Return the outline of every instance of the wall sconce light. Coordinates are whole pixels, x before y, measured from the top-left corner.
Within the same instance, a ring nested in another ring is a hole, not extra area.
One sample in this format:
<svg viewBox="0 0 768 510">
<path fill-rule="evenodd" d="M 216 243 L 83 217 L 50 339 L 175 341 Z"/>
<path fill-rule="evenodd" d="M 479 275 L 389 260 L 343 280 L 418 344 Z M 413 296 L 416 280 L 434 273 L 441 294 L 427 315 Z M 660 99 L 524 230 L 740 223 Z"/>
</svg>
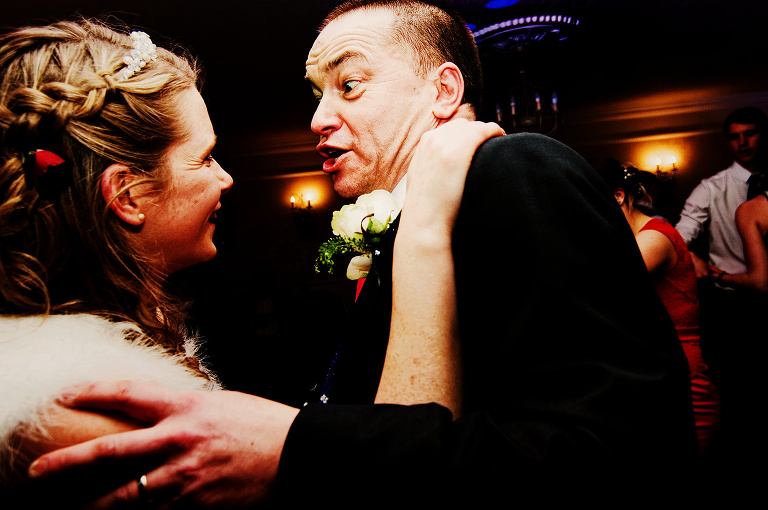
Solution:
<svg viewBox="0 0 768 510">
<path fill-rule="evenodd" d="M 663 158 L 659 157 L 655 158 L 656 176 L 661 180 L 667 181 L 668 180 L 674 180 L 677 169 L 677 158 L 673 155 Z"/>
<path fill-rule="evenodd" d="M 291 195 L 290 200 L 290 209 L 292 218 L 295 225 L 297 237 L 301 240 L 306 240 L 311 232 L 311 213 L 312 207 L 311 200 L 302 193 Z"/>
<path fill-rule="evenodd" d="M 308 210 L 312 208 L 311 199 L 305 196 L 301 193 L 290 196 L 291 210 Z"/>
</svg>

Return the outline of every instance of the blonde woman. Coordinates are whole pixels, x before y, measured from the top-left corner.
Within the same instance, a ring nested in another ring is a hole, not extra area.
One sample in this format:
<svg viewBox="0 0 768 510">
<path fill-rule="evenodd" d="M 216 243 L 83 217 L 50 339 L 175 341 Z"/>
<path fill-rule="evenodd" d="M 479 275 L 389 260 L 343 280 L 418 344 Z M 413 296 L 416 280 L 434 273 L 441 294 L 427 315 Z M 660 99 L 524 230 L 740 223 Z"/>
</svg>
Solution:
<svg viewBox="0 0 768 510">
<path fill-rule="evenodd" d="M 196 89 L 197 72 L 192 61 L 155 46 L 145 33 L 122 34 L 92 20 L 16 30 L 0 38 L 0 281 L 0 383 L 0 478 L 8 484 L 41 452 L 115 430 L 136 427 L 132 421 L 96 413 L 64 411 L 52 402 L 64 385 L 87 378 L 128 377 L 185 389 L 212 389 L 219 385 L 195 357 L 196 342 L 184 333 L 184 314 L 179 302 L 162 288 L 166 277 L 178 269 L 211 259 L 217 251 L 212 238 L 221 197 L 231 187 L 233 180 L 210 155 L 216 139 L 203 101 Z M 192 196 L 196 199 L 195 209 L 184 205 Z"/>
</svg>

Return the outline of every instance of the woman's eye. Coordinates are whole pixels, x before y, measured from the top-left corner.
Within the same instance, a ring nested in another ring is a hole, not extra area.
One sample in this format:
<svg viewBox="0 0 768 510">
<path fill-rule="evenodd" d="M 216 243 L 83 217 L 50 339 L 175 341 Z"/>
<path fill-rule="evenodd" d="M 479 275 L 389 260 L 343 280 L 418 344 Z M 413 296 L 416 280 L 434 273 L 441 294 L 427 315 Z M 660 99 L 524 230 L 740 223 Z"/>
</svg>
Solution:
<svg viewBox="0 0 768 510">
<path fill-rule="evenodd" d="M 343 85 L 343 89 L 345 94 L 352 92 L 353 89 L 358 85 L 359 85 L 360 81 L 356 80 L 347 80 L 349 81 L 345 81 Z"/>
<path fill-rule="evenodd" d="M 209 154 L 209 155 L 204 158 L 204 164 L 207 166 L 209 166 L 213 164 L 215 160 L 212 155 Z"/>
</svg>

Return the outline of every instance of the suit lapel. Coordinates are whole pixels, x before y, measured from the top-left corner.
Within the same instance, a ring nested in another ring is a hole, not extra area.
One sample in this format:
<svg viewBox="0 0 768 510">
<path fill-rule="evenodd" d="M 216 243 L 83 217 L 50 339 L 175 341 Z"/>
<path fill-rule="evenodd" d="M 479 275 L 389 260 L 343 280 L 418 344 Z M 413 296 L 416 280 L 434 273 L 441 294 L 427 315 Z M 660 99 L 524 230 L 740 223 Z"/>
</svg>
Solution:
<svg viewBox="0 0 768 510">
<path fill-rule="evenodd" d="M 372 403 L 378 387 L 388 341 L 391 312 L 393 247 L 399 222 L 399 216 L 392 223 L 373 253 L 371 270 L 350 313 L 349 327 L 344 332 L 336 355 L 329 370 L 320 397 L 320 402 L 329 403 L 360 404 Z"/>
</svg>

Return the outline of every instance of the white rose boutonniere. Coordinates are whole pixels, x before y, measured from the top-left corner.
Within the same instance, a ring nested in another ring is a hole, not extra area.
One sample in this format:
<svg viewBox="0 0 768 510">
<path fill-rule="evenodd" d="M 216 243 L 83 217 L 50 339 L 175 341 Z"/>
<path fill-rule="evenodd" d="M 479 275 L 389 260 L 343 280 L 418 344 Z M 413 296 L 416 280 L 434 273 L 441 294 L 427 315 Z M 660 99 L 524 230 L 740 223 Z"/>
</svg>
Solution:
<svg viewBox="0 0 768 510">
<path fill-rule="evenodd" d="M 318 256 L 315 262 L 315 271 L 320 272 L 324 267 L 328 273 L 334 273 L 335 267 L 334 256 L 353 252 L 361 254 L 352 258 L 347 271 L 347 277 L 354 280 L 366 277 L 371 266 L 372 254 L 374 248 L 388 228 L 397 210 L 397 205 L 389 192 L 382 190 L 376 190 L 369 194 L 360 196 L 355 204 L 349 204 L 334 212 L 331 225 L 334 236 L 320 246 Z"/>
</svg>

